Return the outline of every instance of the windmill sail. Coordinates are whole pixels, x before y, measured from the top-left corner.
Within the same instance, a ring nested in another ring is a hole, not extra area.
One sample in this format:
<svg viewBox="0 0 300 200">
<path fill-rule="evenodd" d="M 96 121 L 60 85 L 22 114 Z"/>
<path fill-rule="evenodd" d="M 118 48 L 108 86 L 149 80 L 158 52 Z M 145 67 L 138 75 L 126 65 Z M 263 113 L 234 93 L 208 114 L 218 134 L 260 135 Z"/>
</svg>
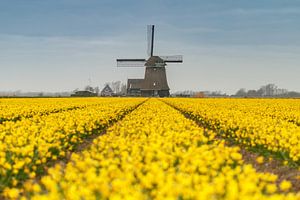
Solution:
<svg viewBox="0 0 300 200">
<path fill-rule="evenodd" d="M 147 49 L 147 53 L 149 57 L 153 56 L 154 40 L 154 25 L 148 25 L 147 28 L 147 44 L 148 42 L 147 47 L 148 47 Z"/>
<path fill-rule="evenodd" d="M 117 67 L 144 67 L 144 66 L 146 62 L 146 60 L 144 59 L 117 59 Z"/>
<path fill-rule="evenodd" d="M 183 61 L 183 56 L 181 55 L 174 55 L 170 56 L 159 56 L 160 58 L 164 60 L 164 62 L 175 63 L 182 63 Z"/>
<path fill-rule="evenodd" d="M 170 95 L 166 72 L 166 63 L 183 63 L 183 55 L 163 56 L 153 55 L 154 45 L 154 25 L 147 25 L 147 53 L 149 57 L 148 59 L 117 59 L 117 67 L 145 67 L 145 74 L 143 79 L 128 79 L 127 86 L 127 96 L 155 96 L 166 97 Z"/>
</svg>

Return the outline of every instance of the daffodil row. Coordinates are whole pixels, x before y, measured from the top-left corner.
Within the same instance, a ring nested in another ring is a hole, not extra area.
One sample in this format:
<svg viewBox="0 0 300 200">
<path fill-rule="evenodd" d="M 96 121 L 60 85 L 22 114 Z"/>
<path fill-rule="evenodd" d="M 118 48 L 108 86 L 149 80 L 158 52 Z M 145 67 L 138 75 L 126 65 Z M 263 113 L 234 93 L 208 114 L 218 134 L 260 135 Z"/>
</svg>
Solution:
<svg viewBox="0 0 300 200">
<path fill-rule="evenodd" d="M 98 104 L 87 106 L 85 108 L 44 115 L 36 115 L 31 118 L 25 118 L 16 122 L 10 121 L 3 122 L 0 126 L 0 191 L 6 187 L 21 185 L 23 181 L 30 177 L 33 178 L 37 175 L 43 172 L 44 167 L 49 161 L 53 161 L 66 156 L 66 152 L 71 151 L 76 147 L 76 145 L 82 142 L 84 138 L 95 133 L 99 133 L 113 121 L 116 121 L 143 102 L 146 99 L 121 99 L 107 100 L 100 99 L 91 101 Z M 82 105 L 86 105 L 86 100 L 82 100 Z"/>
<path fill-rule="evenodd" d="M 249 108 L 251 108 L 251 114 L 255 114 L 259 115 L 263 117 L 269 117 L 287 121 L 295 124 L 299 126 L 300 126 L 300 100 L 298 99 L 238 99 L 238 101 L 234 100 L 235 101 L 230 101 L 230 99 L 227 99 L 227 101 L 223 102 L 227 104 L 226 108 L 234 109 L 237 105 L 238 103 L 239 107 L 239 110 L 243 112 L 249 112 Z"/>
<path fill-rule="evenodd" d="M 266 199 L 300 199 L 300 194 L 288 193 L 291 183 L 284 180 L 279 187 L 275 184 L 277 178 L 276 175 L 259 173 L 250 165 L 243 164 L 242 156 L 239 152 L 239 147 L 226 147 L 222 141 L 214 140 L 215 136 L 214 132 L 205 130 L 198 126 L 193 121 L 186 118 L 178 111 L 164 103 L 155 99 L 150 99 L 107 130 L 106 134 L 94 140 L 90 147 L 82 152 L 72 154 L 70 161 L 66 164 L 57 164 L 48 170 L 48 175 L 41 177 L 40 181 L 34 180 L 27 181 L 21 189 L 7 188 L 3 192 L 6 198 L 20 198 L 37 200 L 48 199 L 70 199 L 74 200 L 81 199 L 255 199 L 259 200 Z M 287 193 L 279 193 L 283 191 Z"/>
<path fill-rule="evenodd" d="M 274 152 L 286 152 L 291 159 L 298 162 L 300 158 L 300 148 L 299 144 L 300 138 L 300 128 L 299 124 L 300 108 L 300 99 L 166 99 L 165 102 L 188 114 L 205 126 L 216 130 L 224 136 L 235 139 L 239 143 L 254 147 L 260 146 Z"/>
<path fill-rule="evenodd" d="M 88 100 L 81 98 L 41 98 L 43 99 L 35 98 L 10 98 L 6 99 L 0 99 L 0 123 L 4 121 L 13 120 L 13 121 L 28 117 L 32 117 L 37 115 L 41 115 L 74 109 L 80 108 L 84 108 L 91 105 L 97 105 L 99 102 L 99 98 L 89 98 Z M 102 98 L 101 102 L 113 103 L 114 101 L 118 101 L 118 99 L 108 99 Z"/>
</svg>

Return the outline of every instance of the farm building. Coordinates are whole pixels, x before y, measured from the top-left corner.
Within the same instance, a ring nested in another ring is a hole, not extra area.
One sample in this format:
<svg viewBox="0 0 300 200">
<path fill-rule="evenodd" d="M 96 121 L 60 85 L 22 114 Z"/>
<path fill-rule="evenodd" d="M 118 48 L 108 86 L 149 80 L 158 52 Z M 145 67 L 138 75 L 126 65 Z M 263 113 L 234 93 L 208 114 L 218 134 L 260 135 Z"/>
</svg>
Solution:
<svg viewBox="0 0 300 200">
<path fill-rule="evenodd" d="M 109 85 L 107 84 L 102 90 L 100 94 L 102 96 L 113 96 L 114 92 L 113 94 L 113 91 Z"/>
<path fill-rule="evenodd" d="M 90 97 L 97 96 L 97 93 L 96 93 L 89 91 L 83 90 L 85 91 L 77 91 L 73 94 L 70 95 L 73 97 Z"/>
<path fill-rule="evenodd" d="M 141 96 L 141 90 L 142 84 L 144 80 L 145 79 L 128 79 L 127 84 L 127 95 L 130 96 Z"/>
</svg>

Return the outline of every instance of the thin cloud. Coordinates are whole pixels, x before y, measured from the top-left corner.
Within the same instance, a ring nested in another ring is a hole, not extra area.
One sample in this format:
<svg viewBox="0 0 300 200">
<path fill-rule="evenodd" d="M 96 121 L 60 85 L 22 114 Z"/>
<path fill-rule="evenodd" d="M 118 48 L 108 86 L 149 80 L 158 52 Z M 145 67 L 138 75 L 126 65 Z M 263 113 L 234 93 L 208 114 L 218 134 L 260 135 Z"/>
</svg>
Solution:
<svg viewBox="0 0 300 200">
<path fill-rule="evenodd" d="M 299 15 L 300 13 L 300 7 L 295 7 L 291 8 L 289 7 L 287 8 L 277 8 L 267 9 L 259 8 L 251 9 L 241 8 L 237 8 L 221 12 L 222 14 L 226 14 L 243 15 L 279 15 L 277 14 L 284 15 L 295 15 L 293 14 Z"/>
</svg>

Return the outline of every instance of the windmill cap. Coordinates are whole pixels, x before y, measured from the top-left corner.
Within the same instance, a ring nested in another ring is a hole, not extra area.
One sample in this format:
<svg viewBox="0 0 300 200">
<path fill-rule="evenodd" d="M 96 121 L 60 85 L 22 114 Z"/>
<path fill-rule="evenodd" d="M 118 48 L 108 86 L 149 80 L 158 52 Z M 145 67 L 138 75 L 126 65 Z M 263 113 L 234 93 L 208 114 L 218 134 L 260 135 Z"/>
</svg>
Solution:
<svg viewBox="0 0 300 200">
<path fill-rule="evenodd" d="M 158 56 L 152 56 L 146 61 L 145 66 L 154 66 L 158 63 L 163 63 L 165 66 L 165 63 L 163 59 Z"/>
</svg>

